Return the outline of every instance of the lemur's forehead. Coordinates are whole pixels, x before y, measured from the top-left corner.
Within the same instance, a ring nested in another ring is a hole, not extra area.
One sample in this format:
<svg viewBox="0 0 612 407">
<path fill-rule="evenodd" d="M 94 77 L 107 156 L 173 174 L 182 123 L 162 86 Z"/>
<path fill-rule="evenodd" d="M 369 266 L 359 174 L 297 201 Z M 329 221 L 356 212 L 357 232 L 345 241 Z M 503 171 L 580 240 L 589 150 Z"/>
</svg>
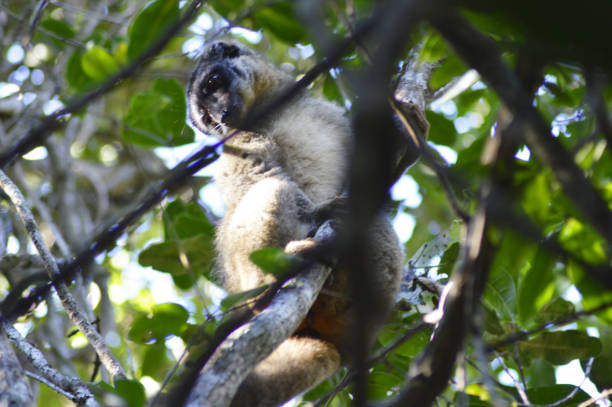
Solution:
<svg viewBox="0 0 612 407">
<path fill-rule="evenodd" d="M 209 46 L 205 53 L 204 58 L 208 60 L 225 59 L 233 59 L 245 54 L 245 49 L 237 45 L 232 43 L 220 42 L 216 42 Z"/>
</svg>

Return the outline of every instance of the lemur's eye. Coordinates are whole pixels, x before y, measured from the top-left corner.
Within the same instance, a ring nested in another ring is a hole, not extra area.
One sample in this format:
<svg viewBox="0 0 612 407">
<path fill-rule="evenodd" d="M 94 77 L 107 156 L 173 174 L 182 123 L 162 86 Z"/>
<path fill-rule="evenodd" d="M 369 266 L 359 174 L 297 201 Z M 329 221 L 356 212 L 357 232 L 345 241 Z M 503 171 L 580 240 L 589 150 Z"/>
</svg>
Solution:
<svg viewBox="0 0 612 407">
<path fill-rule="evenodd" d="M 205 85 L 204 89 L 206 93 L 212 93 L 219 89 L 221 87 L 222 83 L 222 79 L 220 74 L 218 73 L 212 73 L 207 77 L 205 81 Z"/>
</svg>

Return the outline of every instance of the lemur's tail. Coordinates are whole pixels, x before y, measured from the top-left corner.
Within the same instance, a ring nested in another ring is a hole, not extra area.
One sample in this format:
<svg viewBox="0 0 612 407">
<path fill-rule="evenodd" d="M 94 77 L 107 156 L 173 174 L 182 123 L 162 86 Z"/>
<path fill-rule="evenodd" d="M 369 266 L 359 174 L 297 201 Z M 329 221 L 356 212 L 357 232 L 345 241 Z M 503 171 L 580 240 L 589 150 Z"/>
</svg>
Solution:
<svg viewBox="0 0 612 407">
<path fill-rule="evenodd" d="M 264 360 L 256 366 L 254 370 L 241 385 L 230 407 L 273 407 L 278 406 L 302 392 L 318 384 L 335 372 L 341 366 L 341 358 L 335 346 L 322 340 L 309 337 L 291 337 L 286 340 L 271 354 Z"/>
</svg>

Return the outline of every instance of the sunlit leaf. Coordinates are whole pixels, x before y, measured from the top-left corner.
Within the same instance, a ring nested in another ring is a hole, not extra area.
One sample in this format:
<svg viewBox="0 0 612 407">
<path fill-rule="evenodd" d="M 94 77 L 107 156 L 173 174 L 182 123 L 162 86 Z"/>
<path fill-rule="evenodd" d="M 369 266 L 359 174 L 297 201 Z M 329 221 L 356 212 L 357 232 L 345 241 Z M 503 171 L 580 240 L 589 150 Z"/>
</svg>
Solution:
<svg viewBox="0 0 612 407">
<path fill-rule="evenodd" d="M 118 70 L 118 65 L 112 56 L 103 48 L 99 46 L 95 46 L 85 51 L 81 59 L 82 71 L 92 79 L 96 81 L 102 81 Z"/>
</svg>

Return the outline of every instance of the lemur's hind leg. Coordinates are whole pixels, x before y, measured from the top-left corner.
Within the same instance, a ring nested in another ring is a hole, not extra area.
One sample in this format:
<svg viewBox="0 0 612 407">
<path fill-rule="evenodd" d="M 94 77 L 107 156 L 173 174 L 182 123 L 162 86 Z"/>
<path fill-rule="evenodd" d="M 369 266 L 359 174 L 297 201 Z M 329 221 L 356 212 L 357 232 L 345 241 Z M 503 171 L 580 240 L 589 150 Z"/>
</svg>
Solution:
<svg viewBox="0 0 612 407">
<path fill-rule="evenodd" d="M 325 380 L 341 366 L 341 358 L 335 346 L 328 342 L 319 339 L 308 337 L 291 337 L 286 340 L 271 354 L 257 365 L 253 371 L 241 385 L 232 402 L 231 407 L 273 407 L 278 406 L 287 401 L 296 395 L 303 392 Z"/>
</svg>

